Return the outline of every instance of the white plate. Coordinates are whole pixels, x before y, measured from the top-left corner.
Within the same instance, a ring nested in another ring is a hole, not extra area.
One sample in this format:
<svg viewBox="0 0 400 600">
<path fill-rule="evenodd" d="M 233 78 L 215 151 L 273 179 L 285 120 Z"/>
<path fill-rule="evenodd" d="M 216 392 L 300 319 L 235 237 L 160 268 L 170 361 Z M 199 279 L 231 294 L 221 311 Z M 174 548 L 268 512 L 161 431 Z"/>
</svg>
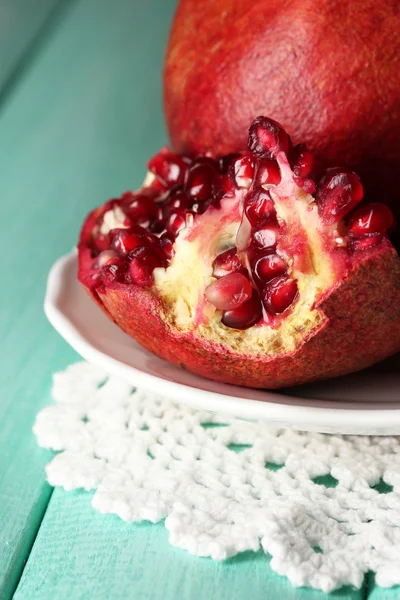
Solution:
<svg viewBox="0 0 400 600">
<path fill-rule="evenodd" d="M 58 260 L 49 273 L 45 304 L 45 312 L 52 325 L 81 356 L 109 372 L 127 380 L 134 385 L 158 393 L 191 406 L 220 414 L 252 420 L 259 419 L 281 426 L 286 426 L 302 430 L 346 434 L 372 434 L 377 435 L 400 434 L 400 354 L 376 368 L 353 375 L 326 382 L 293 388 L 279 392 L 258 390 L 218 383 L 198 376 L 158 358 L 145 350 L 109 320 L 88 296 L 76 279 L 77 265 L 76 253 L 73 252 Z"/>
</svg>

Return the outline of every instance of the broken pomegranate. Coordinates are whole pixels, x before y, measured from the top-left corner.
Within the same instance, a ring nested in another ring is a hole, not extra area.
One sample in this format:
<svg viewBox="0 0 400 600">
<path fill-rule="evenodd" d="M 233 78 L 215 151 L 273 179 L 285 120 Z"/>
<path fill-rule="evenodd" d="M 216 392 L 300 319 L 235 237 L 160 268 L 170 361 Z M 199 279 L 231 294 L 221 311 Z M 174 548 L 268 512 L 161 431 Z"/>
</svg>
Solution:
<svg viewBox="0 0 400 600">
<path fill-rule="evenodd" d="M 395 228 L 391 211 L 381 203 L 362 204 L 363 188 L 357 174 L 343 168 L 329 168 L 323 173 L 316 169 L 314 158 L 304 145 L 293 146 L 288 135 L 277 122 L 260 116 L 251 125 L 247 152 L 217 157 L 206 155 L 190 157 L 177 155 L 165 148 L 149 161 L 149 173 L 140 191 L 127 193 L 94 210 L 85 220 L 79 244 L 79 279 L 109 317 L 147 349 L 198 374 L 224 382 L 253 387 L 277 388 L 336 376 L 362 369 L 400 350 L 400 260 L 387 235 Z"/>
</svg>

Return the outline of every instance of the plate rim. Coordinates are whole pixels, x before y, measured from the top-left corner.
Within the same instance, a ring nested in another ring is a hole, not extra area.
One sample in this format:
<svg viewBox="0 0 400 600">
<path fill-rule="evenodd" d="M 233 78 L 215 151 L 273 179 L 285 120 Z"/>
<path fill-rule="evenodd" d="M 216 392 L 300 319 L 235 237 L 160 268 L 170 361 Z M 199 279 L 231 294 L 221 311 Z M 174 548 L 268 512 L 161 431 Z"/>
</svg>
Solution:
<svg viewBox="0 0 400 600">
<path fill-rule="evenodd" d="M 198 409 L 247 420 L 260 420 L 281 426 L 303 430 L 333 433 L 339 428 L 343 434 L 366 435 L 362 431 L 374 431 L 384 429 L 384 433 L 374 433 L 371 435 L 394 435 L 386 433 L 392 429 L 400 432 L 400 408 L 373 408 L 374 401 L 369 409 L 367 403 L 357 408 L 346 408 L 345 403 L 340 407 L 305 406 L 269 401 L 237 397 L 188 385 L 146 373 L 111 356 L 94 347 L 82 334 L 71 320 L 62 310 L 59 301 L 66 272 L 73 266 L 77 267 L 77 251 L 75 249 L 56 260 L 48 274 L 44 304 L 44 311 L 49 322 L 71 347 L 87 361 L 146 390 L 158 393 L 156 387 L 162 380 L 164 396 Z M 349 427 L 343 425 L 344 413 L 350 423 L 357 419 L 357 424 Z M 298 402 L 306 399 L 293 396 L 284 395 L 286 400 Z M 220 400 L 225 399 L 226 407 L 222 406 L 215 406 L 216 397 Z M 266 391 L 265 394 L 274 394 L 274 391 Z M 136 383 L 131 382 L 134 374 Z M 324 400 L 318 402 L 330 402 Z"/>
</svg>

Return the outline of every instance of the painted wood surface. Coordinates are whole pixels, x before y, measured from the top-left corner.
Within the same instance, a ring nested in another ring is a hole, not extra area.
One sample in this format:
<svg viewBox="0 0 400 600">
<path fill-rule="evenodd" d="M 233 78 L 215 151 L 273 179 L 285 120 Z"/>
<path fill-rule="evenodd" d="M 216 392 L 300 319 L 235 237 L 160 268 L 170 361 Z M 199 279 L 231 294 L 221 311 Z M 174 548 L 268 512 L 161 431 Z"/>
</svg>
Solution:
<svg viewBox="0 0 400 600">
<path fill-rule="evenodd" d="M 367 592 L 366 597 L 370 600 L 400 600 L 400 586 L 396 586 L 392 588 L 387 589 L 381 588 L 375 584 L 374 578 L 373 574 L 369 574 L 367 582 Z"/>
<path fill-rule="evenodd" d="M 55 259 L 73 247 L 85 212 L 108 196 L 139 184 L 143 175 L 146 158 L 166 141 L 161 108 L 160 75 L 164 43 L 173 9 L 173 3 L 150 0 L 144 8 L 135 2 L 95 0 L 90 2 L 72 2 L 57 23 L 57 29 L 40 46 L 38 53 L 11 94 L 7 95 L 0 111 L 0 208 L 2 227 L 2 246 L 7 265 L 1 274 L 0 333 L 2 341 L 2 376 L 0 380 L 0 557 L 0 599 L 4 600 L 10 597 L 17 583 L 52 491 L 44 482 L 44 467 L 49 455 L 37 448 L 31 429 L 36 412 L 50 400 L 51 373 L 78 358 L 50 327 L 43 314 L 42 305 L 47 273 Z M 152 23 L 150 34 L 147 23 Z"/>
<path fill-rule="evenodd" d="M 1 273 L 0 336 L 2 340 L 0 394 L 0 599 L 8 598 L 17 585 L 24 563 L 28 556 L 52 490 L 43 480 L 43 466 L 48 456 L 36 446 L 31 434 L 31 426 L 37 409 L 48 401 L 51 370 L 58 365 L 67 364 L 75 354 L 60 343 L 45 321 L 41 308 L 51 238 L 43 243 L 37 238 L 44 233 L 43 213 L 45 209 L 44 198 L 33 196 L 40 187 L 31 187 L 32 177 L 37 168 L 29 154 L 30 144 L 27 137 L 36 135 L 34 121 L 28 129 L 20 123 L 19 111 L 14 112 L 10 104 L 19 84 L 35 61 L 35 53 L 51 34 L 67 1 L 51 0 L 0 0 L 0 213 L 2 225 L 1 248 L 7 264 Z M 27 96 L 24 112 L 30 112 L 30 103 Z"/>
<path fill-rule="evenodd" d="M 191 556 L 185 551 L 171 547 L 168 542 L 168 533 L 163 523 L 130 525 L 111 515 L 100 515 L 91 508 L 89 494 L 84 492 L 66 493 L 58 489 L 53 495 L 43 523 L 14 600 L 62 600 L 66 599 L 83 600 L 255 600 L 293 600 L 298 599 L 321 600 L 328 598 L 335 600 L 362 600 L 363 593 L 344 589 L 328 596 L 318 591 L 293 589 L 286 578 L 278 576 L 270 568 L 265 553 L 246 552 L 223 563 Z"/>
<path fill-rule="evenodd" d="M 172 600 L 179 599 L 308 599 L 337 598 L 359 600 L 368 596 L 367 587 L 360 591 L 346 589 L 329 596 L 309 590 L 294 590 L 286 579 L 272 573 L 265 555 L 247 553 L 224 563 L 197 558 L 169 546 L 163 524 L 128 525 L 116 517 L 99 515 L 90 507 L 90 493 L 52 491 L 44 482 L 44 465 L 50 455 L 38 449 L 30 430 L 37 410 L 50 402 L 51 373 L 78 358 L 47 323 L 41 309 L 47 271 L 54 260 L 74 245 L 82 219 L 89 209 L 111 196 L 141 183 L 146 159 L 166 142 L 161 106 L 161 68 L 165 40 L 174 8 L 174 0 L 148 0 L 144 3 L 133 0 L 73 0 L 48 36 L 43 41 L 12 94 L 8 95 L 0 109 L 0 207 L 2 224 L 3 262 L 0 313 L 0 333 L 2 341 L 2 376 L 0 380 L 0 556 L 0 600 L 10 598 L 26 562 L 15 596 L 18 600 L 109 599 Z M 370 579 L 371 599 L 390 600 L 398 597 L 398 590 L 382 591 Z"/>
<path fill-rule="evenodd" d="M 35 51 L 47 32 L 52 26 L 59 12 L 67 2 L 59 0 L 16 0 L 0 0 L 0 91 L 6 87 L 19 76 L 24 68 L 33 57 Z"/>
</svg>

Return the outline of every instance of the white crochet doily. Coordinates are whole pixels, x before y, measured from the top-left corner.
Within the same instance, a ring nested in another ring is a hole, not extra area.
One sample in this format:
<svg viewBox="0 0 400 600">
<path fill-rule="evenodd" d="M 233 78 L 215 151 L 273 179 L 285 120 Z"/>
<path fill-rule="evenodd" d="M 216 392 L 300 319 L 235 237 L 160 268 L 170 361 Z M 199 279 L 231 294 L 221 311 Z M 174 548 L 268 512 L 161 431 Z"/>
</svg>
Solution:
<svg viewBox="0 0 400 600">
<path fill-rule="evenodd" d="M 39 412 L 34 428 L 40 446 L 59 452 L 46 468 L 49 483 L 70 490 L 81 488 L 94 491 L 93 506 L 102 513 L 114 513 L 126 521 L 164 521 L 170 533 L 170 543 L 194 554 L 220 560 L 248 550 L 263 550 L 272 557 L 270 565 L 279 574 L 286 575 L 294 586 L 310 586 L 327 592 L 348 584 L 360 588 L 366 571 L 375 571 L 377 584 L 381 586 L 400 584 L 400 437 L 341 436 L 300 432 L 220 417 L 192 409 L 139 390 L 87 363 L 80 362 L 55 375 L 52 394 L 56 403 Z"/>
</svg>

